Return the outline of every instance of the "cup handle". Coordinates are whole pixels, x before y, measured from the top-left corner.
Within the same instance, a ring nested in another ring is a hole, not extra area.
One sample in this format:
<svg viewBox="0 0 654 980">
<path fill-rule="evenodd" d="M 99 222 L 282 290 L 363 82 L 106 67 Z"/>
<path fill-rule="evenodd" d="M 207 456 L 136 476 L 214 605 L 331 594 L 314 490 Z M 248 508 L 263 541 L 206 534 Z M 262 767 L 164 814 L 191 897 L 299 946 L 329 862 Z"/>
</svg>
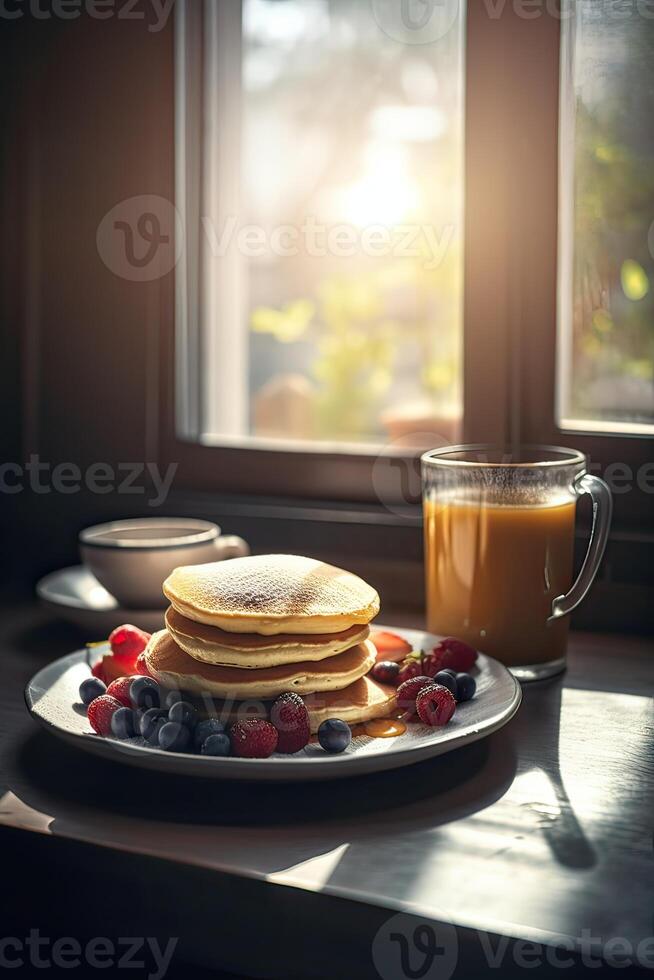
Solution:
<svg viewBox="0 0 654 980">
<path fill-rule="evenodd" d="M 575 480 L 574 489 L 578 495 L 589 493 L 592 499 L 592 523 L 589 544 L 579 575 L 569 591 L 553 600 L 552 611 L 549 622 L 571 613 L 585 598 L 595 578 L 606 547 L 611 523 L 613 505 L 611 492 L 607 484 L 600 478 L 590 474 L 582 474 Z"/>
<path fill-rule="evenodd" d="M 216 560 L 222 560 L 240 557 L 246 557 L 250 555 L 250 548 L 246 541 L 239 536 L 231 535 L 222 535 L 215 539 L 214 543 L 217 553 Z"/>
</svg>

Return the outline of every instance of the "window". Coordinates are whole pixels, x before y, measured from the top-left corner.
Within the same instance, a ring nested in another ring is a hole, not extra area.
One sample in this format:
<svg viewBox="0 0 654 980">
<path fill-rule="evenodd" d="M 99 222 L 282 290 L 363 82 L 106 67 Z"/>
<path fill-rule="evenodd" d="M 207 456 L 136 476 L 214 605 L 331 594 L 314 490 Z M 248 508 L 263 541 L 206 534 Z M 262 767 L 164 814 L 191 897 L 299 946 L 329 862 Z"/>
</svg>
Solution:
<svg viewBox="0 0 654 980">
<path fill-rule="evenodd" d="M 178 70 L 178 198 L 186 209 L 185 226 L 193 229 L 185 263 L 178 270 L 179 336 L 188 358 L 178 378 L 183 429 L 207 444 L 285 445 L 359 449 L 379 443 L 457 441 L 462 411 L 463 18 L 455 0 L 448 4 L 453 14 L 436 43 L 405 43 L 395 36 L 387 5 L 350 0 L 215 0 L 203 6 L 195 0 L 182 10 Z"/>
<path fill-rule="evenodd" d="M 654 11 L 645 4 L 617 4 L 609 0 L 569 3 L 564 7 L 562 57 L 560 243 L 560 344 L 558 412 L 562 428 L 605 432 L 654 433 L 654 129 Z"/>
<path fill-rule="evenodd" d="M 609 477 L 617 464 L 632 493 L 616 487 L 616 522 L 630 528 L 651 527 L 654 269 L 649 223 L 654 217 L 651 117 L 654 22 L 648 5 L 585 0 L 575 3 L 482 3 L 364 0 L 213 0 L 207 3 L 177 3 L 176 194 L 187 237 L 184 258 L 177 266 L 176 385 L 164 387 L 166 456 L 179 464 L 189 485 L 268 496 L 381 504 L 418 503 L 417 460 L 419 442 L 523 442 L 571 445 L 588 454 L 594 471 Z M 419 256 L 365 255 L 363 233 L 381 226 L 390 236 L 407 223 L 432 235 L 433 268 L 427 271 Z M 304 226 L 311 217 L 333 232 L 333 247 L 309 256 Z"/>
</svg>

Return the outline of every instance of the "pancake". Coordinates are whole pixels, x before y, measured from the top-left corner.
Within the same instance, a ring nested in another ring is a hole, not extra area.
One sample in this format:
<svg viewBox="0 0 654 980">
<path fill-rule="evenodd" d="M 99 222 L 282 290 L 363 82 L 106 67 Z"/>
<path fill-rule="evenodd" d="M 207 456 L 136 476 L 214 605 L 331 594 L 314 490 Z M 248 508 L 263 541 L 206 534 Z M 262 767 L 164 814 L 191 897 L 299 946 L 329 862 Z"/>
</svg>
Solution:
<svg viewBox="0 0 654 980">
<path fill-rule="evenodd" d="M 178 645 L 193 658 L 209 664 L 238 667 L 242 669 L 254 669 L 309 661 L 316 662 L 338 654 L 366 640 L 370 631 L 368 625 L 355 625 L 340 633 L 324 634 L 278 634 L 274 636 L 265 636 L 260 634 L 230 633 L 202 623 L 196 623 L 179 613 L 171 605 L 166 612 L 165 621 L 168 630 Z"/>
<path fill-rule="evenodd" d="M 173 571 L 163 584 L 163 592 L 177 612 L 195 622 L 207 624 L 229 632 L 269 635 L 290 634 L 322 634 L 342 632 L 355 625 L 367 625 L 379 612 L 379 596 L 374 589 L 358 577 L 346 571 L 313 559 L 290 555 L 263 555 L 192 566 L 181 566 Z"/>
<path fill-rule="evenodd" d="M 352 725 L 391 715 L 396 709 L 396 690 L 393 686 L 381 685 L 367 674 L 341 690 L 302 696 L 309 712 L 311 733 L 316 733 L 321 723 L 328 718 L 339 718 Z M 226 725 L 248 718 L 258 717 L 268 719 L 272 702 L 232 701 L 208 698 L 204 699 L 191 696 L 190 700 L 195 704 L 202 716 L 217 717 Z"/>
<path fill-rule="evenodd" d="M 294 691 L 300 694 L 339 690 L 346 687 L 369 671 L 375 661 L 376 650 L 368 640 L 317 664 L 310 662 L 283 665 L 252 670 L 206 664 L 191 657 L 179 647 L 167 630 L 153 634 L 146 648 L 145 659 L 149 672 L 166 687 L 219 698 L 240 700 L 262 698 L 273 698 L 286 691 Z"/>
<path fill-rule="evenodd" d="M 312 732 L 316 732 L 322 722 L 330 718 L 338 718 L 352 725 L 377 718 L 388 717 L 396 708 L 396 688 L 388 685 L 382 685 L 369 676 L 363 676 L 342 690 L 308 695 L 303 698 L 309 713 Z"/>
</svg>

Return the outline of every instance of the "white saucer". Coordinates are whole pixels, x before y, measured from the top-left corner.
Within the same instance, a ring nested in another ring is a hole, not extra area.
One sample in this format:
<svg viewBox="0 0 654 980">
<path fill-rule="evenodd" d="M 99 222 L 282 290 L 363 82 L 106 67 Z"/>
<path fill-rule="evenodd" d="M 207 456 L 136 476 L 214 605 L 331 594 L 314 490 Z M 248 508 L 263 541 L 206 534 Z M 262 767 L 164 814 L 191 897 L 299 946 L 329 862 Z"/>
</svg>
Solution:
<svg viewBox="0 0 654 980">
<path fill-rule="evenodd" d="M 476 669 L 477 691 L 473 700 L 459 705 L 451 722 L 442 728 L 430 728 L 420 723 L 409 723 L 406 733 L 394 738 L 371 738 L 365 735 L 356 736 L 346 751 L 339 755 L 331 755 L 313 742 L 294 756 L 276 754 L 265 760 L 169 753 L 149 746 L 141 738 L 119 741 L 94 735 L 80 703 L 78 692 L 81 681 L 89 676 L 87 652 L 82 649 L 56 660 L 39 671 L 26 687 L 25 696 L 30 713 L 51 733 L 87 752 L 134 766 L 165 772 L 222 779 L 289 782 L 338 778 L 397 768 L 446 753 L 486 737 L 507 724 L 519 708 L 522 690 L 513 675 L 496 660 L 479 653 Z M 431 649 L 438 640 L 434 635 L 418 631 L 378 626 L 405 637 L 414 649 Z"/>
<path fill-rule="evenodd" d="M 42 604 L 58 617 L 78 627 L 85 632 L 87 641 L 104 640 L 116 626 L 126 623 L 130 623 L 149 632 L 162 629 L 164 610 L 144 610 L 121 607 L 118 602 L 98 581 L 88 568 L 81 565 L 62 569 L 47 575 L 36 584 L 36 592 Z"/>
</svg>

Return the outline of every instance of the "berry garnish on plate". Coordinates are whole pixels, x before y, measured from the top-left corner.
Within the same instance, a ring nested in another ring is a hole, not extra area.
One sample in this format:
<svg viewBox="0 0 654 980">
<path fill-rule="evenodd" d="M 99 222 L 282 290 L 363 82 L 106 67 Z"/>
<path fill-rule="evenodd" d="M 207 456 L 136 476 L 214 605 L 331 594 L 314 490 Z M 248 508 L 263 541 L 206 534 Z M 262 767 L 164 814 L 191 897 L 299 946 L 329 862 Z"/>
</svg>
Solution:
<svg viewBox="0 0 654 980">
<path fill-rule="evenodd" d="M 160 729 L 168 720 L 168 712 L 163 708 L 152 707 L 140 713 L 139 722 L 140 733 L 145 740 L 150 744 L 154 746 L 159 746 L 158 737 Z"/>
<path fill-rule="evenodd" d="M 456 676 L 450 670 L 440 670 L 434 677 L 434 682 L 447 688 L 457 700 L 457 683 Z"/>
<path fill-rule="evenodd" d="M 104 694 L 92 701 L 87 710 L 87 716 L 93 730 L 98 734 L 105 736 L 111 735 L 111 720 L 114 713 L 123 706 L 116 698 Z"/>
<path fill-rule="evenodd" d="M 194 748 L 199 752 L 204 741 L 213 735 L 221 734 L 225 734 L 225 725 L 216 718 L 210 718 L 202 720 L 198 723 L 194 730 L 193 734 Z"/>
<path fill-rule="evenodd" d="M 140 675 L 150 676 L 145 657 L 145 650 L 138 655 L 136 660 L 135 667 L 135 672 Z"/>
<path fill-rule="evenodd" d="M 122 676 L 111 682 L 107 689 L 107 694 L 117 699 L 124 707 L 132 707 L 132 702 L 130 696 L 130 689 L 133 677 Z"/>
<path fill-rule="evenodd" d="M 397 693 L 397 706 L 409 717 L 415 713 L 416 709 L 416 699 L 419 693 L 427 686 L 433 684 L 433 679 L 425 675 L 420 675 L 403 682 L 398 688 Z"/>
<path fill-rule="evenodd" d="M 158 733 L 158 740 L 160 748 L 165 751 L 178 752 L 185 752 L 191 747 L 191 732 L 186 726 L 172 721 L 167 721 L 161 726 Z"/>
<path fill-rule="evenodd" d="M 136 708 L 142 709 L 146 709 L 160 706 L 161 700 L 160 688 L 157 682 L 149 676 L 138 675 L 131 679 L 129 691 L 132 705 Z"/>
<path fill-rule="evenodd" d="M 262 719 L 250 719 L 233 724 L 230 731 L 231 742 L 234 755 L 244 758 L 268 758 L 276 749 L 278 741 L 278 733 L 274 726 L 269 722 Z"/>
<path fill-rule="evenodd" d="M 467 643 L 454 637 L 446 637 L 433 650 L 430 655 L 438 665 L 438 669 L 450 668 L 458 672 L 465 672 L 470 670 L 474 665 L 477 659 L 477 651 Z"/>
<path fill-rule="evenodd" d="M 455 697 L 458 702 L 466 702 L 470 700 L 474 697 L 476 690 L 476 681 L 470 674 L 461 672 L 456 675 L 456 688 Z"/>
<path fill-rule="evenodd" d="M 419 676 L 425 676 L 425 672 L 423 668 L 423 657 L 421 651 L 410 655 L 402 661 L 396 682 L 399 685 L 412 678 Z"/>
<path fill-rule="evenodd" d="M 113 630 L 109 637 L 109 642 L 113 656 L 123 667 L 122 673 L 136 673 L 136 662 L 139 656 L 144 650 L 150 638 L 149 634 L 130 624 L 125 624 Z"/>
<path fill-rule="evenodd" d="M 393 685 L 397 684 L 400 671 L 400 665 L 396 662 L 389 659 L 384 661 L 379 661 L 372 667 L 371 674 L 373 679 L 383 684 Z"/>
<path fill-rule="evenodd" d="M 224 733 L 216 733 L 208 736 L 201 745 L 200 751 L 202 755 L 224 757 L 231 755 L 231 745 L 229 737 Z"/>
<path fill-rule="evenodd" d="M 323 721 L 319 727 L 318 732 L 318 740 L 323 749 L 331 753 L 338 753 L 342 752 L 349 746 L 352 736 L 351 729 L 345 721 L 335 718 Z"/>
<path fill-rule="evenodd" d="M 398 635 L 387 631 L 377 630 L 373 629 L 370 635 L 370 639 L 377 650 L 377 661 L 402 661 L 411 651 L 411 646 L 405 639 Z"/>
<path fill-rule="evenodd" d="M 277 751 L 286 754 L 292 754 L 298 752 L 308 744 L 310 737 L 310 721 L 307 709 L 303 700 L 297 693 L 289 692 L 279 696 L 272 706 L 270 713 L 270 720 L 278 734 Z"/>
<path fill-rule="evenodd" d="M 421 721 L 430 726 L 443 726 L 452 718 L 456 708 L 456 701 L 451 692 L 444 686 L 432 683 L 419 692 L 416 701 L 416 710 Z"/>
<path fill-rule="evenodd" d="M 106 686 L 102 680 L 95 676 L 83 680 L 79 689 L 79 696 L 82 703 L 88 706 L 94 700 L 107 692 Z"/>
<path fill-rule="evenodd" d="M 111 732 L 114 737 L 123 740 L 133 737 L 137 734 L 137 730 L 135 720 L 135 713 L 131 707 L 126 707 L 122 706 L 114 712 L 111 718 Z"/>
<path fill-rule="evenodd" d="M 181 724 L 189 728 L 189 730 L 194 729 L 199 720 L 198 711 L 193 705 L 184 701 L 180 700 L 175 702 L 169 707 L 168 715 L 170 722 Z"/>
</svg>

